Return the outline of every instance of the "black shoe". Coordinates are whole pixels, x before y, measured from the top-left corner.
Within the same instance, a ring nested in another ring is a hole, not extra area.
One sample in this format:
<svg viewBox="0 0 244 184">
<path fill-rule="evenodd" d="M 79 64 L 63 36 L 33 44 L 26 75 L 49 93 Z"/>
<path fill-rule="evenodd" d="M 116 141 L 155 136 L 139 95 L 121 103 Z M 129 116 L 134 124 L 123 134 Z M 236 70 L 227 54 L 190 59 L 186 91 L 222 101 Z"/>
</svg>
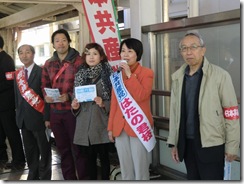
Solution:
<svg viewBox="0 0 244 184">
<path fill-rule="evenodd" d="M 6 164 L 8 161 L 8 156 L 4 154 L 0 154 L 0 159 L 1 157 L 0 162 L 0 164 L 4 164 L 2 163 Z"/>
<path fill-rule="evenodd" d="M 5 166 L 8 161 L 9 160 L 0 160 L 0 169 L 6 168 L 5 167 Z"/>
<path fill-rule="evenodd" d="M 5 164 L 9 161 L 6 159 L 7 160 L 4 159 L 2 160 L 0 160 L 0 164 Z"/>
<path fill-rule="evenodd" d="M 5 167 L 5 169 L 18 170 L 23 170 L 25 167 L 25 163 L 17 163 L 9 162 L 11 163 L 7 163 Z"/>
</svg>

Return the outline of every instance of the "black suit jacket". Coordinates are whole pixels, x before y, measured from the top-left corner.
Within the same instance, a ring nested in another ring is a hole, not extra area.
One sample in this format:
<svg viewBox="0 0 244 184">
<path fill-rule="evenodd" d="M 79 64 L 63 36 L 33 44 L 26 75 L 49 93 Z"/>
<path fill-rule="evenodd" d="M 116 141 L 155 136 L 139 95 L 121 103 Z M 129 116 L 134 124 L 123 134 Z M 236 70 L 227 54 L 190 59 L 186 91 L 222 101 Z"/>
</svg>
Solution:
<svg viewBox="0 0 244 184">
<path fill-rule="evenodd" d="M 43 114 L 39 112 L 29 105 L 29 104 L 21 95 L 15 79 L 14 83 L 16 103 L 16 117 L 17 125 L 19 129 L 25 128 L 29 130 L 34 131 L 38 130 L 39 131 L 43 129 L 44 131 L 45 127 L 45 126 L 43 118 Z M 41 84 L 42 68 L 39 66 L 35 64 L 28 79 L 28 84 L 30 88 L 34 90 L 36 94 L 38 94 L 43 100 L 43 96 L 41 88 Z"/>
<path fill-rule="evenodd" d="M 7 73 L 5 72 L 10 72 L 15 71 L 15 65 L 13 60 L 5 51 L 1 51 L 3 52 L 0 52 L 0 101 L 1 103 L 0 108 L 0 112 L 8 110 L 13 110 L 15 109 L 14 94 L 14 89 L 13 80 L 7 80 L 5 74 Z"/>
</svg>

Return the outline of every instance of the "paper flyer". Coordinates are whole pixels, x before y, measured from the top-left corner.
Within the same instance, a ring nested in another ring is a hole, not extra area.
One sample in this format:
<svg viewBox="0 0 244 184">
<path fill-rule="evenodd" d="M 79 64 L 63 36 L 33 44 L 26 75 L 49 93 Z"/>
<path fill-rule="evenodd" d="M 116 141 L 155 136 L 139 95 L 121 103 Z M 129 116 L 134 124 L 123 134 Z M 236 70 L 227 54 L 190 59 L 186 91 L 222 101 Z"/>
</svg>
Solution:
<svg viewBox="0 0 244 184">
<path fill-rule="evenodd" d="M 231 162 L 229 162 L 225 160 L 224 175 L 224 180 L 231 180 Z"/>
<path fill-rule="evenodd" d="M 95 84 L 93 85 L 87 85 L 75 87 L 75 98 L 80 102 L 85 102 L 94 101 L 94 99 L 97 95 L 96 89 L 96 85 Z"/>
<path fill-rule="evenodd" d="M 55 88 L 56 89 L 48 88 L 44 88 L 45 91 L 47 95 L 48 96 L 50 97 L 55 101 L 52 103 L 61 102 L 58 98 L 60 95 L 59 89 Z"/>
</svg>

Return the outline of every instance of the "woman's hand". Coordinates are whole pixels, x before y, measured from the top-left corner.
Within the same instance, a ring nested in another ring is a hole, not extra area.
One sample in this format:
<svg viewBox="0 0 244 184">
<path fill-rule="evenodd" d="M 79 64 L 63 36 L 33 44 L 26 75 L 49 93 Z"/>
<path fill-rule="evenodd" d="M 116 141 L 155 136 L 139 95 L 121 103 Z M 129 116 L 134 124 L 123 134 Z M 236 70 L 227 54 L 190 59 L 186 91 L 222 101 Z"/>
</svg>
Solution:
<svg viewBox="0 0 244 184">
<path fill-rule="evenodd" d="M 80 104 L 76 98 L 74 98 L 71 104 L 71 107 L 75 110 L 77 110 L 80 106 Z"/>
<path fill-rule="evenodd" d="M 119 65 L 123 70 L 124 68 L 124 71 L 127 77 L 130 78 L 131 74 L 131 71 L 129 65 L 128 66 L 127 62 L 120 62 Z"/>
<path fill-rule="evenodd" d="M 112 142 L 116 142 L 114 140 L 113 134 L 112 136 L 112 131 L 108 131 L 109 140 Z"/>
<path fill-rule="evenodd" d="M 104 103 L 103 102 L 102 98 L 97 96 L 97 97 L 94 98 L 95 103 L 100 107 L 105 107 Z"/>
</svg>

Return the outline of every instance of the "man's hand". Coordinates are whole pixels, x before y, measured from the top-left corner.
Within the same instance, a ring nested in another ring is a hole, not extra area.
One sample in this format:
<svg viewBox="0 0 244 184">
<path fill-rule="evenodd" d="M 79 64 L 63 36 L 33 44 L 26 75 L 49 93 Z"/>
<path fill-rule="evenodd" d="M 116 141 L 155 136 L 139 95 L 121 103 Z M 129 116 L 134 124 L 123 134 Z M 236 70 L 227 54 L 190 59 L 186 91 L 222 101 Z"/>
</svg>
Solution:
<svg viewBox="0 0 244 184">
<path fill-rule="evenodd" d="M 173 160 L 177 163 L 179 163 L 178 151 L 176 147 L 172 147 L 171 150 L 171 155 Z"/>
<path fill-rule="evenodd" d="M 69 97 L 67 93 L 65 93 L 61 95 L 57 98 L 62 102 L 64 102 L 69 101 Z"/>
<path fill-rule="evenodd" d="M 45 121 L 45 127 L 49 129 L 51 128 L 50 123 L 50 121 Z"/>
<path fill-rule="evenodd" d="M 225 153 L 225 157 L 226 161 L 232 162 L 233 161 L 237 158 L 237 155 L 233 155 L 231 154 Z"/>
<path fill-rule="evenodd" d="M 54 102 L 53 98 L 49 96 L 46 96 L 44 97 L 46 102 L 49 103 L 53 103 Z"/>
</svg>

